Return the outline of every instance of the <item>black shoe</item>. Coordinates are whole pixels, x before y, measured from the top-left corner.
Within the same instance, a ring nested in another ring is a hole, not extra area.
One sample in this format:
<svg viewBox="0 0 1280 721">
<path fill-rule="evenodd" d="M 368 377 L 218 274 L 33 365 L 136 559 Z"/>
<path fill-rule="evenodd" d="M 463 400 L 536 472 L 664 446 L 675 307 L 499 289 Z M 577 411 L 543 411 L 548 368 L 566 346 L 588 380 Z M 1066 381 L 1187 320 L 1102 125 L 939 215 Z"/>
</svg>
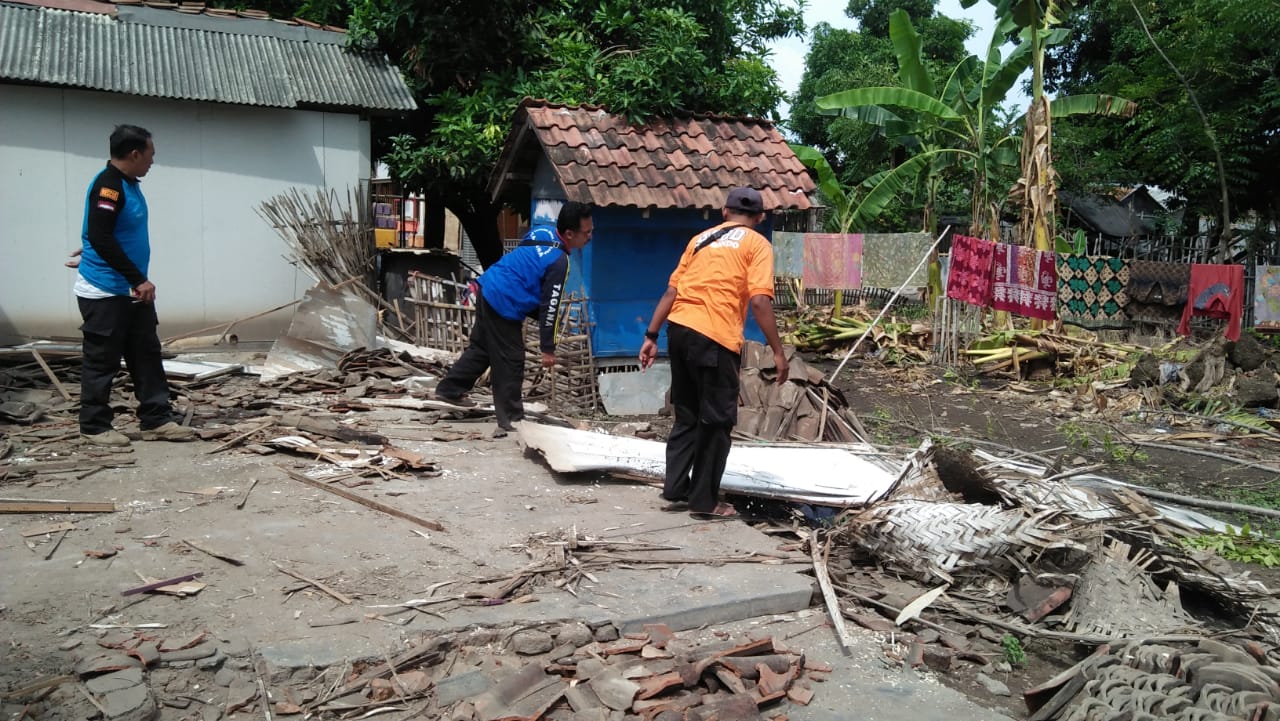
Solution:
<svg viewBox="0 0 1280 721">
<path fill-rule="evenodd" d="M 474 401 L 464 396 L 452 397 L 442 395 L 436 392 L 433 396 L 433 400 L 443 402 L 452 405 L 465 408 L 471 408 L 477 406 Z"/>
</svg>

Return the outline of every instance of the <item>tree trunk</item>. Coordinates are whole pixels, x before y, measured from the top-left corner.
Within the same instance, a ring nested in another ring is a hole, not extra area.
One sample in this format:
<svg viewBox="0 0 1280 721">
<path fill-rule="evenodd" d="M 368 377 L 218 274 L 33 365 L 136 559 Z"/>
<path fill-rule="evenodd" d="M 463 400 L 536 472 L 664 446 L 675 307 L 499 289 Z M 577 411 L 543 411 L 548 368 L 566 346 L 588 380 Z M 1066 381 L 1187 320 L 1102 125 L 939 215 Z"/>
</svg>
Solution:
<svg viewBox="0 0 1280 721">
<path fill-rule="evenodd" d="M 429 248 L 444 248 L 445 223 L 445 212 L 446 208 L 442 198 L 435 196 L 426 196 L 426 206 L 424 211 L 423 226 L 420 230 L 424 240 L 424 247 Z"/>
<path fill-rule="evenodd" d="M 1021 194 L 1022 210 L 1020 229 L 1022 243 L 1038 250 L 1052 250 L 1056 221 L 1056 186 L 1051 159 L 1051 122 L 1048 98 L 1042 96 L 1033 101 L 1027 115 L 1027 124 L 1022 151 L 1022 175 L 1014 194 Z"/>
<path fill-rule="evenodd" d="M 487 203 L 473 203 L 471 207 L 466 209 L 450 208 L 457 216 L 478 257 L 482 267 L 487 268 L 503 256 L 503 239 L 500 235 L 497 220 L 500 207 L 494 204 Z"/>
</svg>

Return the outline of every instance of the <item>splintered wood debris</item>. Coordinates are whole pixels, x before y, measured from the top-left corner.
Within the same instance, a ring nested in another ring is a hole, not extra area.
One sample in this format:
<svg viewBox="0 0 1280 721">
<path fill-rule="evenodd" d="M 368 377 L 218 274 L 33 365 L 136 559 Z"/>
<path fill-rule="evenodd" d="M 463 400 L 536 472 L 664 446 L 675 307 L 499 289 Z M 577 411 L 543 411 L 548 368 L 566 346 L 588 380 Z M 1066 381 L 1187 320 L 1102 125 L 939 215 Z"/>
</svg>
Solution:
<svg viewBox="0 0 1280 721">
<path fill-rule="evenodd" d="M 886 654 L 902 663 L 948 670 L 959 660 L 981 665 L 1004 654 L 1001 637 L 1048 638 L 1095 644 L 1130 638 L 1192 641 L 1200 637 L 1203 621 L 1184 610 L 1181 599 L 1189 590 L 1239 618 L 1249 618 L 1251 631 L 1280 642 L 1280 603 L 1266 587 L 1217 559 L 1185 547 L 1180 540 L 1216 525 L 1197 513 L 1158 509 L 1128 486 L 1083 472 L 1058 472 L 1000 460 L 990 454 L 939 449 L 931 469 L 894 488 L 883 500 L 841 513 L 830 531 L 814 531 L 807 542 L 823 544 L 829 586 L 841 600 L 830 604 L 831 612 L 895 639 L 885 647 Z M 912 600 L 939 583 L 922 607 L 913 607 Z M 900 624 L 908 635 L 892 634 Z"/>
</svg>

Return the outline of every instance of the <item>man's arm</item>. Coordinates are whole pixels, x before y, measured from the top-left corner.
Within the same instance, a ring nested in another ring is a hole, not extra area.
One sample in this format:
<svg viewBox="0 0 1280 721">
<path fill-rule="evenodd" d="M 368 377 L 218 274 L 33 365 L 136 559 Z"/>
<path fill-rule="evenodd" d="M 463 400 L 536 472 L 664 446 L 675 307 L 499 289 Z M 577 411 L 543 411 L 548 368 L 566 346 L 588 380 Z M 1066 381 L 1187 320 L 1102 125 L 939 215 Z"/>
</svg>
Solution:
<svg viewBox="0 0 1280 721">
<path fill-rule="evenodd" d="M 642 345 L 639 357 L 642 369 L 646 369 L 652 365 L 657 355 L 657 344 L 653 337 L 657 336 L 667 319 L 676 298 L 677 292 L 675 286 L 669 286 L 659 301 L 646 331 L 646 337 Z"/>
<path fill-rule="evenodd" d="M 789 364 L 785 356 L 777 327 L 772 297 L 762 294 L 751 296 L 750 305 L 757 323 L 763 331 L 767 342 L 774 353 L 778 375 L 776 383 L 780 385 L 788 380 L 789 370 Z"/>
<path fill-rule="evenodd" d="M 129 258 L 114 235 L 116 221 L 125 204 L 124 190 L 118 179 L 109 177 L 105 172 L 92 187 L 88 201 L 88 242 L 98 256 L 113 269 L 120 273 L 134 289 L 148 282 L 146 278 Z"/>
<path fill-rule="evenodd" d="M 777 383 L 780 385 L 788 379 L 789 365 L 785 357 L 777 328 L 772 296 L 774 283 L 773 268 L 773 250 L 771 245 L 760 236 L 752 254 L 748 270 L 747 283 L 751 309 L 758 324 L 764 333 L 767 341 L 773 351 L 778 374 Z"/>
<path fill-rule="evenodd" d="M 549 367 L 555 363 L 556 337 L 558 329 L 559 309 L 568 270 L 568 256 L 562 253 L 559 258 L 549 266 L 543 276 L 541 301 L 539 307 L 539 326 L 540 348 L 543 356 L 542 363 L 544 367 Z"/>
</svg>

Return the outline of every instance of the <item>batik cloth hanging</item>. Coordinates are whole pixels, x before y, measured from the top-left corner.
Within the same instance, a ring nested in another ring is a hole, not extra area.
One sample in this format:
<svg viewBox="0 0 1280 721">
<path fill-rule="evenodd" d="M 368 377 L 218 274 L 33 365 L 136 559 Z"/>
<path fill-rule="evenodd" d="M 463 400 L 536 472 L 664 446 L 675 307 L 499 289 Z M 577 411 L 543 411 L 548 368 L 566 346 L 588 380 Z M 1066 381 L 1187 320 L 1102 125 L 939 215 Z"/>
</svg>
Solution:
<svg viewBox="0 0 1280 721">
<path fill-rule="evenodd" d="M 996 243 L 964 235 L 956 235 L 952 239 L 949 272 L 947 278 L 946 297 L 984 307 L 991 303 L 993 278 L 992 266 Z"/>
<path fill-rule="evenodd" d="M 774 251 L 774 275 L 786 278 L 799 278 L 803 277 L 804 259 L 804 233 L 780 232 L 773 232 L 772 240 Z"/>
<path fill-rule="evenodd" d="M 802 277 L 806 288 L 839 289 L 854 289 L 862 287 L 863 236 L 858 234 L 805 233 L 803 243 L 804 268 Z"/>
<path fill-rule="evenodd" d="M 1256 267 L 1256 275 L 1254 289 L 1254 323 L 1257 328 L 1280 330 L 1280 266 L 1271 266 L 1261 265 Z"/>
<path fill-rule="evenodd" d="M 1057 288 L 1056 258 L 1054 253 L 998 243 L 994 251 L 993 273 L 992 308 L 1028 317 L 1046 320 L 1055 320 Z"/>
<path fill-rule="evenodd" d="M 1057 254 L 1057 316 L 1063 322 L 1094 330 L 1127 328 L 1130 323 L 1125 311 L 1129 301 L 1127 290 L 1129 279 L 1128 261 L 1114 257 L 1068 254 Z"/>
<path fill-rule="evenodd" d="M 863 236 L 862 271 L 862 287 L 893 289 L 904 287 L 922 287 L 928 284 L 927 265 L 920 262 L 932 247 L 933 238 L 924 233 L 901 233 L 897 234 L 867 234 Z"/>
</svg>

